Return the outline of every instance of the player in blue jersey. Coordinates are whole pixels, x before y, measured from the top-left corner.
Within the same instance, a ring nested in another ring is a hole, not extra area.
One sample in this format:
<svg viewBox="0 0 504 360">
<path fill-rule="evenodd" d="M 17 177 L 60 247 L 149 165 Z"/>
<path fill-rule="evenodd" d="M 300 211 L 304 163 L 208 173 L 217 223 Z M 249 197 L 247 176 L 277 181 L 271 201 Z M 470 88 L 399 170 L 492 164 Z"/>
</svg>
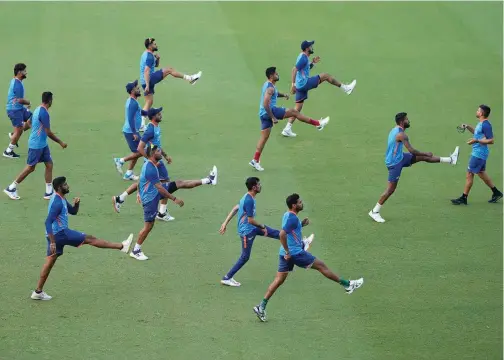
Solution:
<svg viewBox="0 0 504 360">
<path fill-rule="evenodd" d="M 49 202 L 48 211 L 48 215 L 45 221 L 46 235 L 47 242 L 46 261 L 42 268 L 36 289 L 30 297 L 34 300 L 49 300 L 53 298 L 44 292 L 43 288 L 54 265 L 59 256 L 63 255 L 64 247 L 66 246 L 79 247 L 86 244 L 99 248 L 116 249 L 128 254 L 134 234 L 130 234 L 128 238 L 121 243 L 113 243 L 100 239 L 88 234 L 70 229 L 68 225 L 68 215 L 77 215 L 80 207 L 80 198 L 75 198 L 72 205 L 67 201 L 66 196 L 70 190 L 65 177 L 58 177 L 53 180 L 53 186 L 55 193 Z"/>
<path fill-rule="evenodd" d="M 321 83 L 326 82 L 342 89 L 346 94 L 350 95 L 353 91 L 356 84 L 356 80 L 354 80 L 349 84 L 343 84 L 328 73 L 323 73 L 314 76 L 310 76 L 310 70 L 320 61 L 320 57 L 316 57 L 310 62 L 309 58 L 314 52 L 313 47 L 314 41 L 308 41 L 304 40 L 301 45 L 301 49 L 302 51 L 297 58 L 296 63 L 292 70 L 291 80 L 292 78 L 291 93 L 295 95 L 295 108 L 297 111 L 301 111 L 305 100 L 308 99 L 308 92 L 318 87 Z M 282 132 L 283 136 L 294 137 L 297 135 L 292 132 L 292 125 L 296 118 L 291 116 Z"/>
<path fill-rule="evenodd" d="M 126 85 L 126 90 L 129 95 L 125 105 L 125 121 L 122 130 L 127 143 L 132 154 L 122 158 L 114 158 L 114 163 L 118 172 L 122 175 L 123 171 L 122 167 L 126 162 L 130 162 L 126 174 L 124 174 L 123 179 L 125 180 L 138 181 L 138 176 L 134 175 L 133 170 L 138 160 L 141 156 L 137 149 L 140 141 L 139 131 L 141 126 L 141 109 L 137 99 L 142 95 L 136 79 L 135 81 L 131 82 Z"/>
<path fill-rule="evenodd" d="M 304 249 L 304 244 L 302 240 L 302 227 L 309 225 L 309 219 L 305 217 L 302 221 L 298 218 L 298 214 L 303 210 L 303 203 L 298 194 L 292 194 L 287 197 L 286 202 L 289 211 L 283 215 L 282 224 L 282 229 L 280 232 L 280 245 L 278 271 L 274 280 L 269 286 L 267 291 L 261 303 L 253 308 L 254 312 L 261 321 L 266 321 L 266 305 L 270 299 L 287 278 L 289 273 L 294 270 L 294 266 L 307 269 L 311 268 L 318 271 L 327 278 L 343 286 L 347 294 L 351 293 L 362 286 L 364 281 L 362 277 L 356 280 L 346 280 L 331 271 L 324 262 L 314 256 Z"/>
<path fill-rule="evenodd" d="M 21 183 L 25 178 L 35 170 L 37 163 L 45 163 L 45 190 L 44 199 L 49 200 L 53 194 L 52 181 L 53 162 L 51 156 L 47 140 L 48 136 L 52 140 L 60 145 L 64 150 L 68 145 L 62 141 L 51 131 L 49 109 L 52 105 L 54 95 L 50 92 L 44 92 L 42 95 L 42 104 L 35 109 L 32 118 L 32 126 L 28 144 L 28 150 L 27 165 L 18 176 L 13 183 L 8 186 L 3 192 L 13 200 L 19 200 L 20 198 L 17 193 L 17 185 Z"/>
<path fill-rule="evenodd" d="M 410 144 L 409 139 L 404 131 L 411 126 L 406 112 L 396 113 L 395 119 L 396 125 L 389 133 L 387 143 L 387 147 L 385 155 L 385 164 L 388 170 L 388 186 L 384 193 L 382 194 L 374 208 L 369 212 L 369 216 L 377 222 L 382 223 L 386 221 L 380 216 L 380 209 L 387 200 L 395 191 L 397 187 L 401 173 L 403 168 L 409 167 L 414 164 L 419 162 L 436 163 L 444 163 L 456 165 L 459 154 L 459 147 L 457 146 L 452 154 L 447 157 L 439 157 L 435 156 L 430 152 L 422 152 L 417 150 Z M 407 149 L 409 153 L 403 153 L 403 145 Z"/>
<path fill-rule="evenodd" d="M 486 171 L 486 164 L 489 154 L 489 150 L 488 145 L 494 145 L 494 136 L 491 123 L 488 119 L 491 111 L 490 107 L 486 105 L 480 105 L 476 113 L 479 123 L 474 127 L 463 123 L 460 128 L 469 130 L 474 136 L 466 143 L 472 146 L 472 151 L 467 170 L 465 187 L 462 196 L 456 199 L 451 200 L 452 204 L 456 205 L 467 204 L 467 198 L 472 187 L 474 179 L 476 173 L 492 191 L 492 196 L 488 203 L 495 203 L 504 196 L 502 192 L 498 190 L 490 178 Z"/>
<path fill-rule="evenodd" d="M 227 226 L 233 217 L 238 213 L 238 224 L 237 228 L 240 239 L 242 249 L 240 258 L 229 271 L 221 280 L 221 284 L 234 287 L 242 285 L 232 277 L 249 261 L 254 241 L 256 236 L 264 236 L 275 239 L 279 239 L 279 231 L 260 223 L 255 219 L 256 213 L 256 197 L 261 191 L 262 187 L 259 178 L 255 177 L 251 177 L 246 180 L 245 184 L 248 191 L 241 199 L 238 205 L 233 208 L 221 226 L 219 231 L 222 235 L 226 232 Z M 305 250 L 307 250 L 312 242 L 314 234 L 303 240 Z"/>
<path fill-rule="evenodd" d="M 195 84 L 201 77 L 202 73 L 201 71 L 192 75 L 187 75 L 177 71 L 171 67 L 167 67 L 157 70 L 154 69 L 159 66 L 160 56 L 156 53 L 158 50 L 157 44 L 154 38 L 146 38 L 144 44 L 146 49 L 142 55 L 140 61 L 140 82 L 142 87 L 145 91 L 145 104 L 143 110 L 147 111 L 153 106 L 153 96 L 155 92 L 155 85 L 160 82 L 169 75 L 186 80 L 191 84 Z M 147 117 L 142 117 L 142 131 L 144 126 L 147 121 Z"/>
<path fill-rule="evenodd" d="M 25 98 L 25 92 L 23 82 L 27 77 L 26 65 L 22 63 L 19 63 L 14 66 L 14 77 L 11 81 L 9 87 L 6 108 L 8 117 L 11 121 L 13 128 L 13 132 L 9 133 L 10 141 L 9 145 L 3 153 L 3 156 L 9 158 L 19 158 L 19 155 L 14 152 L 13 149 L 18 146 L 18 142 L 23 132 L 24 131 L 30 129 L 30 120 L 32 113 L 28 110 L 30 106 L 30 101 Z"/>
<path fill-rule="evenodd" d="M 279 80 L 279 75 L 276 70 L 276 67 L 268 67 L 265 72 L 267 80 L 262 87 L 259 108 L 259 116 L 261 123 L 261 135 L 256 147 L 256 151 L 253 158 L 248 164 L 260 172 L 264 170 L 260 164 L 260 158 L 263 150 L 270 135 L 272 126 L 280 120 L 290 117 L 294 117 L 303 122 L 317 127 L 318 130 L 322 130 L 329 122 L 329 116 L 319 120 L 315 120 L 302 114 L 298 111 L 294 109 L 288 109 L 276 106 L 277 98 L 284 98 L 288 99 L 290 95 L 277 92 L 276 84 Z"/>
<path fill-rule="evenodd" d="M 141 111 L 149 117 L 150 121 L 140 141 L 137 149 L 139 153 L 147 159 L 146 148 L 153 146 L 158 146 L 162 156 L 169 165 L 173 159 L 165 153 L 161 146 L 161 129 L 159 124 L 162 120 L 162 108 L 151 108 L 148 112 Z M 217 185 L 217 169 L 215 165 L 208 176 L 200 180 L 182 180 L 172 181 L 176 186 L 177 189 L 189 189 L 203 185 Z M 136 192 L 138 188 L 138 183 L 134 183 L 125 190 L 121 195 L 112 197 L 113 207 L 118 214 L 122 205 L 128 196 Z M 167 212 L 167 203 L 168 199 L 164 198 L 160 202 L 159 211 L 157 215 L 157 220 L 170 221 L 175 219 Z M 170 183 L 170 179 L 167 168 L 161 159 L 157 164 L 161 183 Z"/>
</svg>

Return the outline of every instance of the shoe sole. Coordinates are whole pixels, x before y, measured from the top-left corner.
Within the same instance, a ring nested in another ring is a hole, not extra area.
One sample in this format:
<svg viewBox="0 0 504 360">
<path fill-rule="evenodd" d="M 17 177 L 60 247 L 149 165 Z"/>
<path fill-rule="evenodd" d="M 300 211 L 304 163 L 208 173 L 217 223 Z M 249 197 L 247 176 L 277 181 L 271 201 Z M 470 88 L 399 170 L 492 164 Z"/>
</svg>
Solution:
<svg viewBox="0 0 504 360">
<path fill-rule="evenodd" d="M 3 154 L 3 157 L 11 159 L 19 159 L 20 157 L 21 156 L 13 157 L 15 156 L 10 156 Z"/>
<path fill-rule="evenodd" d="M 4 189 L 3 192 L 10 198 L 8 199 L 15 200 L 20 200 L 20 197 L 19 196 L 16 198 L 11 197 L 8 191 Z"/>
<path fill-rule="evenodd" d="M 500 196 L 495 199 L 496 200 L 492 199 L 487 202 L 492 203 L 496 203 L 501 199 L 503 198 L 503 195 L 500 195 Z"/>
<path fill-rule="evenodd" d="M 121 212 L 117 210 L 116 205 L 116 201 L 114 196 L 113 195 L 112 200 L 113 208 L 116 213 L 120 213 Z"/>
</svg>

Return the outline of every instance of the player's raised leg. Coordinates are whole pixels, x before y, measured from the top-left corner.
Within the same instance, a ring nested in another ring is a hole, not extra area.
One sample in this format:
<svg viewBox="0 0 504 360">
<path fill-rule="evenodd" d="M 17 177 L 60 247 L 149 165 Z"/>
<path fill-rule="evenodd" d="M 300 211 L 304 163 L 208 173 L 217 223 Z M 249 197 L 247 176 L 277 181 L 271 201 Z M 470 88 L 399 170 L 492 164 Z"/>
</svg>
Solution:
<svg viewBox="0 0 504 360">
<path fill-rule="evenodd" d="M 330 270 L 324 262 L 318 259 L 315 259 L 311 266 L 311 268 L 318 271 L 327 278 L 343 286 L 347 294 L 351 294 L 354 290 L 360 288 L 364 281 L 362 277 L 356 280 L 346 280 L 342 278 Z"/>
<path fill-rule="evenodd" d="M 285 113 L 285 117 L 293 117 L 303 122 L 311 125 L 316 127 L 319 131 L 324 129 L 323 128 L 329 123 L 330 118 L 328 117 L 323 118 L 319 120 L 316 120 L 307 116 L 306 116 L 295 109 L 287 109 Z"/>
</svg>

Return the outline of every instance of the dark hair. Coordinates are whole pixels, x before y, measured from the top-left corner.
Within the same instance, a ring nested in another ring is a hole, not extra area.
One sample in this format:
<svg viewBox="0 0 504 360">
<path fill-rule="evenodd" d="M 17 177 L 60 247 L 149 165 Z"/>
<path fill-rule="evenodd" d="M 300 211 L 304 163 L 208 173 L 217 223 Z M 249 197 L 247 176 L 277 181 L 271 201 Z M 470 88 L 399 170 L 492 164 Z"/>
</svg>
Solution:
<svg viewBox="0 0 504 360">
<path fill-rule="evenodd" d="M 146 151 L 147 157 L 150 158 L 152 154 L 153 154 L 158 150 L 158 146 L 156 145 L 152 146 L 148 145 Z"/>
<path fill-rule="evenodd" d="M 147 38 L 144 43 L 145 45 L 146 50 L 155 40 L 154 38 Z"/>
<path fill-rule="evenodd" d="M 395 115 L 395 120 L 396 124 L 398 124 L 404 120 L 406 118 L 407 114 L 406 112 L 400 112 Z"/>
<path fill-rule="evenodd" d="M 53 179 L 52 183 L 53 187 L 53 189 L 57 192 L 62 185 L 66 183 L 66 177 L 58 177 L 54 179 Z"/>
<path fill-rule="evenodd" d="M 483 104 L 478 107 L 483 111 L 483 115 L 484 117 L 488 117 L 490 115 L 491 111 L 490 107 L 486 105 Z"/>
<path fill-rule="evenodd" d="M 268 67 L 265 72 L 266 77 L 269 79 L 276 71 L 276 67 Z"/>
<path fill-rule="evenodd" d="M 47 104 L 51 102 L 53 98 L 53 96 L 52 92 L 48 91 L 42 93 L 42 103 L 43 103 Z"/>
<path fill-rule="evenodd" d="M 246 180 L 245 184 L 247 188 L 249 191 L 260 182 L 260 179 L 256 177 L 250 177 Z"/>
<path fill-rule="evenodd" d="M 14 74 L 15 76 L 20 72 L 25 70 L 27 66 L 23 63 L 19 63 L 14 66 Z"/>
<path fill-rule="evenodd" d="M 288 196 L 286 200 L 286 205 L 287 205 L 289 209 L 291 209 L 293 205 L 297 204 L 297 203 L 300 198 L 300 196 L 296 193 L 293 194 Z"/>
</svg>

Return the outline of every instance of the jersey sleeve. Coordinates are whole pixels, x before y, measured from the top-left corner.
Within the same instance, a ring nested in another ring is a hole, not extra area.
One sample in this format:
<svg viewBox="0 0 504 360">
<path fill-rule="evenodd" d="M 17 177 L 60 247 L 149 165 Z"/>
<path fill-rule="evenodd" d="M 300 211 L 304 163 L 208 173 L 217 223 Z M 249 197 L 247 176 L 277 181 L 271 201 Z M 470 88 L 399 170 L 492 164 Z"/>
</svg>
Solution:
<svg viewBox="0 0 504 360">
<path fill-rule="evenodd" d="M 128 114 L 127 112 L 129 126 L 130 126 L 131 131 L 135 134 L 137 133 L 137 130 L 135 126 L 135 117 L 139 107 L 138 103 L 134 101 L 130 101 L 128 108 Z"/>
<path fill-rule="evenodd" d="M 46 230 L 47 234 L 52 234 L 52 223 L 57 220 L 55 219 L 58 217 L 62 210 L 62 203 L 60 198 L 55 198 L 50 207 L 48 215 L 45 222 Z"/>
<path fill-rule="evenodd" d="M 14 92 L 15 98 L 19 99 L 24 98 L 24 90 L 23 86 L 20 81 L 15 81 L 14 86 Z"/>
<path fill-rule="evenodd" d="M 157 168 L 154 165 L 147 167 L 145 176 L 147 181 L 154 185 L 160 182 L 159 175 Z"/>
<path fill-rule="evenodd" d="M 43 127 L 47 129 L 50 129 L 50 117 L 48 112 L 46 111 L 40 111 L 39 115 L 39 119 Z"/>
<path fill-rule="evenodd" d="M 298 225 L 298 219 L 294 216 L 290 216 L 283 227 L 283 230 L 287 233 L 293 232 L 297 227 Z"/>
<path fill-rule="evenodd" d="M 493 139 L 493 133 L 491 124 L 487 121 L 485 121 L 482 126 L 482 131 L 486 139 Z"/>
<path fill-rule="evenodd" d="M 299 57 L 299 58 L 296 63 L 296 67 L 298 71 L 300 71 L 304 69 L 307 66 L 308 62 L 308 57 L 306 55 Z"/>
<path fill-rule="evenodd" d="M 154 69 L 155 62 L 155 58 L 153 54 L 149 52 L 148 54 L 147 52 L 146 62 L 146 66 L 147 66 L 152 69 L 153 67 Z"/>
<path fill-rule="evenodd" d="M 245 200 L 244 202 L 243 209 L 247 217 L 253 217 L 254 215 L 254 202 L 253 200 L 249 195 Z"/>
<path fill-rule="evenodd" d="M 150 125 L 151 126 L 148 126 L 143 135 L 141 139 L 144 143 L 148 143 L 154 139 L 154 127 Z"/>
</svg>

